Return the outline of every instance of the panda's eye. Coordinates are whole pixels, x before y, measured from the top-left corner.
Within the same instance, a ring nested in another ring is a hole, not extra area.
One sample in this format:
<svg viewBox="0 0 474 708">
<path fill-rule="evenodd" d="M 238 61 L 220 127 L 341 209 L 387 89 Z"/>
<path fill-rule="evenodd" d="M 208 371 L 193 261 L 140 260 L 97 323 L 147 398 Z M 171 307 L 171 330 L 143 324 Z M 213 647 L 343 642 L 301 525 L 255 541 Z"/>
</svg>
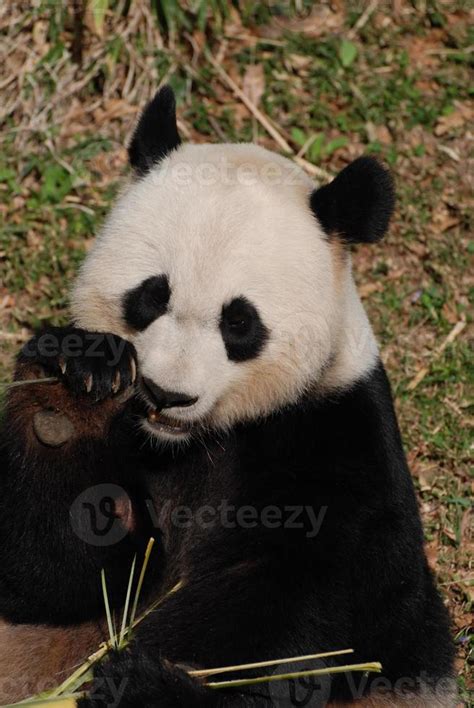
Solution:
<svg viewBox="0 0 474 708">
<path fill-rule="evenodd" d="M 123 308 L 124 318 L 129 326 L 138 331 L 142 331 L 147 328 L 150 324 L 165 313 L 167 309 L 170 296 L 170 289 L 168 279 L 166 275 L 162 275 L 151 277 L 142 282 L 139 286 L 125 293 L 123 300 Z"/>
<path fill-rule="evenodd" d="M 268 337 L 268 331 L 262 321 L 256 308 L 245 297 L 238 297 L 222 308 L 220 328 L 229 359 L 236 361 L 244 361 L 256 357 L 263 347 Z"/>
<path fill-rule="evenodd" d="M 245 314 L 236 314 L 227 317 L 226 320 L 227 325 L 232 332 L 243 335 L 246 334 L 249 329 L 251 324 L 251 320 L 249 316 Z"/>
</svg>

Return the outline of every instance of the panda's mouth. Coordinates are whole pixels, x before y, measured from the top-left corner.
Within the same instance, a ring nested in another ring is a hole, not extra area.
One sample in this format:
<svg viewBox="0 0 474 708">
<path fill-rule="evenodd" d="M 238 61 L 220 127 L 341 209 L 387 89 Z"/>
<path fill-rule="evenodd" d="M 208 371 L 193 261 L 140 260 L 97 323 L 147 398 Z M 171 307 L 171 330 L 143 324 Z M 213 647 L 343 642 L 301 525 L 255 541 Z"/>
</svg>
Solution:
<svg viewBox="0 0 474 708">
<path fill-rule="evenodd" d="M 189 433 L 192 427 L 191 424 L 170 417 L 156 410 L 152 410 L 148 412 L 147 419 L 150 426 L 157 432 L 161 432 L 177 436 Z"/>
</svg>

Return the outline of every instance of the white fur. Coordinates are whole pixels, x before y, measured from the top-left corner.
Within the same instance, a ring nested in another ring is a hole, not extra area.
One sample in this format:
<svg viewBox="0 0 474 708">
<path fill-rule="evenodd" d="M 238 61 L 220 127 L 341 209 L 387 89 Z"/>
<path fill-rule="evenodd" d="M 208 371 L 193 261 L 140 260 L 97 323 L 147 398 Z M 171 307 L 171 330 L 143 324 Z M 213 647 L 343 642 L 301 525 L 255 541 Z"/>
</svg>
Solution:
<svg viewBox="0 0 474 708">
<path fill-rule="evenodd" d="M 292 162 L 254 145 L 235 145 L 185 145 L 162 162 L 143 179 L 132 182 L 119 198 L 81 271 L 73 295 L 73 313 L 79 325 L 87 329 L 113 331 L 132 341 L 137 348 L 141 372 L 163 388 L 200 397 L 193 407 L 166 411 L 177 419 L 225 428 L 237 420 L 257 417 L 296 400 L 305 390 L 330 390 L 347 385 L 366 374 L 374 365 L 378 349 L 354 285 L 349 256 L 341 263 L 310 210 L 309 196 L 314 184 Z M 222 306 L 239 296 L 247 297 L 257 308 L 271 336 L 257 359 L 239 363 L 229 361 L 218 325 Z M 138 334 L 129 331 L 122 317 L 121 302 L 124 293 L 152 275 L 168 274 L 172 293 L 167 313 Z"/>
</svg>

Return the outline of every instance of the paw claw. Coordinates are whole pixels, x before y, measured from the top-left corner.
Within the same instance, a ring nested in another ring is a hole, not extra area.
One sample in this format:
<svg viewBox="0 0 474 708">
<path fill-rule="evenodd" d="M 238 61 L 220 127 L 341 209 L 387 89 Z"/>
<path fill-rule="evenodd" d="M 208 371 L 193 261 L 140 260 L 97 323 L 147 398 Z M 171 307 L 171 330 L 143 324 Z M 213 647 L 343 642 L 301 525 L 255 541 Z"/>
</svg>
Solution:
<svg viewBox="0 0 474 708">
<path fill-rule="evenodd" d="M 121 378 L 120 371 L 117 370 L 115 374 L 111 389 L 114 394 L 115 394 L 119 391 L 121 383 Z"/>
<path fill-rule="evenodd" d="M 64 357 L 60 355 L 59 360 L 59 365 L 61 372 L 64 375 L 66 373 L 67 367 L 67 363 Z"/>
<path fill-rule="evenodd" d="M 92 374 L 88 374 L 86 378 L 85 379 L 85 383 L 86 391 L 88 394 L 91 393 L 93 386 L 93 378 Z"/>
<path fill-rule="evenodd" d="M 137 370 L 136 363 L 134 357 L 131 357 L 130 360 L 131 379 L 131 383 L 134 384 L 136 380 L 137 376 Z"/>
</svg>

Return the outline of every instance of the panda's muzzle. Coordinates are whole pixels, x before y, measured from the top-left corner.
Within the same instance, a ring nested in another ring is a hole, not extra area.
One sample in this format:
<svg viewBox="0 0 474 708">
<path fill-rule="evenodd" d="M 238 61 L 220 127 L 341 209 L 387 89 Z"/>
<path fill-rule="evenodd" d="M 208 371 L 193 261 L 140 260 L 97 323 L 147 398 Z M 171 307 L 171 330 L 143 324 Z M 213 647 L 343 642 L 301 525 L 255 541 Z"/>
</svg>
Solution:
<svg viewBox="0 0 474 708">
<path fill-rule="evenodd" d="M 190 407 L 198 401 L 198 396 L 193 397 L 182 393 L 167 391 L 154 383 L 150 378 L 142 377 L 142 383 L 147 396 L 156 408 L 157 411 L 170 408 L 175 408 Z"/>
<path fill-rule="evenodd" d="M 149 402 L 154 408 L 148 412 L 148 421 L 150 425 L 158 431 L 174 434 L 185 433 L 191 429 L 191 425 L 184 421 L 173 418 L 163 413 L 163 410 L 171 408 L 186 408 L 191 406 L 198 401 L 198 396 L 193 397 L 182 393 L 167 391 L 156 384 L 149 378 L 143 377 L 141 382 L 143 392 Z"/>
</svg>

